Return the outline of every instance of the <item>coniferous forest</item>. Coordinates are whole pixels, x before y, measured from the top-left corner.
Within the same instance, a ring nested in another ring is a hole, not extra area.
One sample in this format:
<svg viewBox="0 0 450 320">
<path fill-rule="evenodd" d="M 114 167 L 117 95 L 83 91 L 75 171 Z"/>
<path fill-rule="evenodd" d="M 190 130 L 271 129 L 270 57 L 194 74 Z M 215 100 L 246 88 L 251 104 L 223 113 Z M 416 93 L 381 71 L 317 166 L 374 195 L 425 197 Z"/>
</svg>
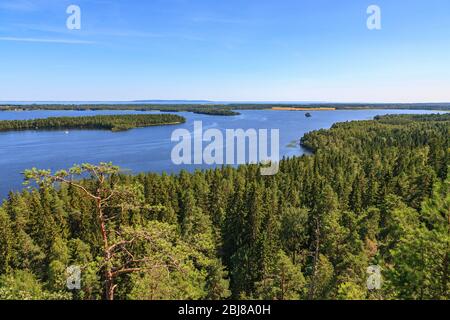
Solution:
<svg viewBox="0 0 450 320">
<path fill-rule="evenodd" d="M 257 164 L 172 175 L 147 173 L 135 176 L 123 174 L 112 164 L 84 164 L 58 172 L 30 168 L 23 174 L 30 187 L 21 193 L 11 193 L 0 208 L 0 299 L 277 299 L 450 299 L 450 195 L 449 188 L 450 114 L 410 116 L 383 116 L 371 121 L 358 121 L 335 124 L 331 129 L 312 132 L 302 137 L 301 144 L 312 150 L 313 154 L 281 160 L 279 173 L 273 176 L 261 176 Z M 81 273 L 81 290 L 69 290 L 66 285 L 68 266 L 79 266 Z M 380 267 L 382 281 L 379 289 L 369 290 L 367 282 L 371 265 Z"/>
<path fill-rule="evenodd" d="M 52 117 L 39 119 L 23 120 L 4 120 L 0 121 L 0 131 L 37 130 L 51 130 L 74 129 L 97 129 L 117 131 L 121 131 L 128 130 L 133 128 L 151 126 L 174 124 L 185 123 L 185 118 L 177 115 L 169 114 L 143 114 L 131 115 L 101 115 L 93 116 L 71 117 Z"/>
</svg>

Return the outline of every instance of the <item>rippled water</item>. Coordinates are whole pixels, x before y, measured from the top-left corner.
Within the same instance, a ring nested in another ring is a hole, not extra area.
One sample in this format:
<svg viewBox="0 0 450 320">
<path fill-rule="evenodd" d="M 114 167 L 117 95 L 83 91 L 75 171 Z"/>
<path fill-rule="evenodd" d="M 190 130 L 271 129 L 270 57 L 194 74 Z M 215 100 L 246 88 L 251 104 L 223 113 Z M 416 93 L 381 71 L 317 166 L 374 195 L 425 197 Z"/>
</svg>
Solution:
<svg viewBox="0 0 450 320">
<path fill-rule="evenodd" d="M 53 170 L 67 168 L 74 164 L 86 162 L 93 163 L 110 161 L 133 173 L 146 171 L 165 172 L 176 172 L 182 169 L 192 170 L 208 167 L 189 165 L 178 166 L 171 162 L 171 151 L 175 144 L 170 138 L 174 129 L 183 128 L 193 131 L 193 121 L 202 121 L 204 130 L 209 128 L 226 129 L 280 129 L 280 156 L 293 156 L 302 154 L 306 151 L 294 145 L 304 133 L 317 129 L 326 128 L 337 122 L 372 119 L 375 115 L 409 113 L 432 113 L 431 111 L 389 110 L 363 110 L 323 111 L 311 112 L 312 118 L 305 117 L 305 112 L 297 111 L 243 110 L 240 115 L 233 117 L 204 115 L 182 112 L 178 113 L 187 119 L 186 123 L 180 125 L 140 128 L 122 132 L 114 132 L 98 130 L 72 130 L 67 133 L 63 131 L 34 131 L 0 132 L 0 198 L 4 198 L 10 190 L 17 190 L 21 189 L 23 169 L 34 167 Z M 137 111 L 0 111 L 0 120 L 43 118 L 57 116 L 85 116 L 90 115 L 144 113 Z"/>
</svg>

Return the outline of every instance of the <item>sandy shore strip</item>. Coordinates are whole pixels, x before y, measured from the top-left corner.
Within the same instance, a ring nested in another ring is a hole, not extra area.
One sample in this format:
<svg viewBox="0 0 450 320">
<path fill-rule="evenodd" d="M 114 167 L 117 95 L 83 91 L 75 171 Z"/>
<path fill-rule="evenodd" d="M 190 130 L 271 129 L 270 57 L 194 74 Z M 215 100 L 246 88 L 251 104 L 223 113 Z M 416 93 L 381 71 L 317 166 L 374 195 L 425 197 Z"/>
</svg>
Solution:
<svg viewBox="0 0 450 320">
<path fill-rule="evenodd" d="M 280 111 L 333 111 L 337 109 L 333 107 L 320 107 L 316 108 L 312 107 L 310 108 L 292 107 L 273 107 L 270 109 Z"/>
</svg>

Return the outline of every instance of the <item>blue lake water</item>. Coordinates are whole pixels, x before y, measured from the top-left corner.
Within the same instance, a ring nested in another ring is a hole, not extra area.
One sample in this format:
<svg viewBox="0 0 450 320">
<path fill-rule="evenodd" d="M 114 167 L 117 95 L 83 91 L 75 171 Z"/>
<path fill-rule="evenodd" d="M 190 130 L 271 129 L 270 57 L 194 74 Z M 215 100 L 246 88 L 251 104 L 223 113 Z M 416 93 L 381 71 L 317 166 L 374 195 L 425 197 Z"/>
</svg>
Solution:
<svg viewBox="0 0 450 320">
<path fill-rule="evenodd" d="M 205 168 L 209 166 L 175 165 L 171 160 L 171 152 L 176 143 L 171 141 L 172 132 L 181 127 L 193 132 L 193 121 L 202 121 L 203 129 L 216 128 L 223 132 L 227 129 L 280 129 L 280 155 L 289 157 L 306 153 L 300 146 L 292 147 L 292 142 L 297 141 L 307 132 L 323 128 L 328 128 L 337 122 L 372 119 L 375 115 L 390 114 L 416 114 L 433 113 L 432 111 L 410 110 L 352 110 L 311 112 L 312 118 L 305 117 L 305 112 L 294 111 L 245 110 L 240 111 L 241 115 L 232 117 L 202 115 L 184 112 L 176 113 L 187 118 L 186 123 L 180 125 L 139 128 L 123 132 L 113 132 L 101 130 L 72 130 L 68 133 L 64 131 L 24 131 L 0 132 L 0 198 L 5 198 L 10 190 L 18 190 L 22 188 L 22 170 L 34 167 L 54 170 L 67 168 L 75 164 L 86 162 L 95 163 L 111 161 L 132 173 L 145 172 L 176 172 L 182 169 L 192 171 L 198 168 Z M 0 112 L 0 120 L 16 120 L 62 116 L 87 116 L 104 114 L 159 113 L 156 112 L 121 111 L 8 111 Z"/>
</svg>

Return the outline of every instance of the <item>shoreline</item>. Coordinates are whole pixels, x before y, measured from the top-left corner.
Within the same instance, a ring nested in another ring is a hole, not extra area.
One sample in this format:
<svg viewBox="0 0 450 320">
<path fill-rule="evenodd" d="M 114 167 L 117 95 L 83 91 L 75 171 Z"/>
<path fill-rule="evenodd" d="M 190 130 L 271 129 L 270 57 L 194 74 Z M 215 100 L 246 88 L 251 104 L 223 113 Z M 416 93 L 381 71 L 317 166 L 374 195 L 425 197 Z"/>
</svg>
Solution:
<svg viewBox="0 0 450 320">
<path fill-rule="evenodd" d="M 136 129 L 158 126 L 169 126 L 182 124 L 185 122 L 171 122 L 171 123 L 149 124 L 150 125 L 137 126 L 130 128 L 125 129 L 103 128 L 99 128 L 77 127 L 54 128 L 41 128 L 35 129 L 37 128 L 12 129 L 4 130 L 0 130 L 0 133 L 7 132 L 15 132 L 32 131 L 36 132 L 43 131 L 65 131 L 69 130 L 80 131 L 96 131 L 96 130 L 116 132 L 121 132 Z"/>
<path fill-rule="evenodd" d="M 337 110 L 336 108 L 332 107 L 319 107 L 315 108 L 313 107 L 309 108 L 305 108 L 287 107 L 273 107 L 269 110 L 278 111 L 333 111 Z"/>
</svg>

